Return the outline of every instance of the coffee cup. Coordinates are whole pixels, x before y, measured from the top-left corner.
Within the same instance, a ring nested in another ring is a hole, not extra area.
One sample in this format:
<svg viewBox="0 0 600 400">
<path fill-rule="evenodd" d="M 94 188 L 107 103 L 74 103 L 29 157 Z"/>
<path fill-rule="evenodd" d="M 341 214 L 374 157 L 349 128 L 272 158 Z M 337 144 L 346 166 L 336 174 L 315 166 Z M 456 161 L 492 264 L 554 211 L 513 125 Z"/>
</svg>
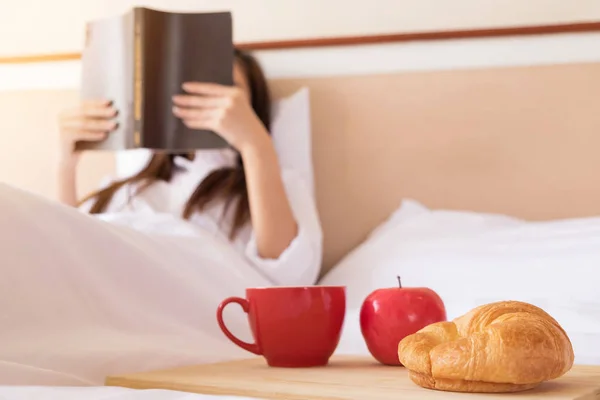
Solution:
<svg viewBox="0 0 600 400">
<path fill-rule="evenodd" d="M 268 365 L 274 367 L 302 368 L 328 365 L 329 360 L 339 343 L 346 310 L 345 287 L 323 286 L 308 286 L 306 287 L 284 287 L 252 288 L 246 289 L 246 298 L 232 297 L 225 300 L 219 305 L 217 312 L 217 321 L 224 334 L 234 343 L 247 351 L 264 357 Z M 247 314 L 254 342 L 250 344 L 239 339 L 230 332 L 223 320 L 223 312 L 226 306 L 232 303 L 238 303 Z"/>
</svg>

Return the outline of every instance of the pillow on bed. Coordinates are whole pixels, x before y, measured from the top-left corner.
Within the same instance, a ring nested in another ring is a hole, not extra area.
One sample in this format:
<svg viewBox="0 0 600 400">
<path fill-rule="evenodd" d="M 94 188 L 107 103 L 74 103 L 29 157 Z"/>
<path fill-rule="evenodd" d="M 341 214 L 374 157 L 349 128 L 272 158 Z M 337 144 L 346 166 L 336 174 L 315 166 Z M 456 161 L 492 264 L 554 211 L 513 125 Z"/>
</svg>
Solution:
<svg viewBox="0 0 600 400">
<path fill-rule="evenodd" d="M 312 151 L 310 117 L 310 105 L 309 92 L 307 88 L 302 88 L 290 96 L 274 101 L 273 108 L 272 134 L 274 145 L 283 168 L 292 169 L 304 175 L 314 192 L 314 177 L 312 161 Z M 151 154 L 151 150 L 142 149 L 118 152 L 116 156 L 116 177 L 124 177 L 129 176 L 137 172 L 146 165 L 147 161 Z"/>
<path fill-rule="evenodd" d="M 293 94 L 287 97 L 274 102 L 273 107 L 273 118 L 271 127 L 273 142 L 282 168 L 294 170 L 306 177 L 309 187 L 314 192 L 314 174 L 312 158 L 312 142 L 311 131 L 310 100 L 308 88 L 302 88 Z"/>
<path fill-rule="evenodd" d="M 600 218 L 591 218 L 532 223 L 521 221 L 508 217 L 466 212 L 467 213 L 411 207 L 419 204 L 408 202 L 389 221 L 349 254 L 320 281 L 324 285 L 347 285 L 349 316 L 355 320 L 363 300 L 369 293 L 378 288 L 396 286 L 396 276 L 400 276 L 405 286 L 424 286 L 434 289 L 443 298 L 450 319 L 463 314 L 476 306 L 493 301 L 514 299 L 533 303 L 545 309 L 561 323 L 572 339 L 578 363 L 600 363 L 600 348 L 590 345 L 600 339 L 600 295 L 597 289 L 600 273 Z M 347 323 L 343 348 L 360 348 L 362 344 L 356 323 Z"/>
<path fill-rule="evenodd" d="M 503 227 L 514 226 L 525 223 L 519 219 L 503 215 L 457 210 L 432 210 L 415 200 L 411 199 L 405 199 L 397 210 L 383 223 L 371 232 L 369 237 L 373 238 L 392 229 L 411 229 L 411 235 L 423 235 L 430 238 L 432 234 L 440 236 L 454 235 L 458 232 L 465 234 L 469 233 L 476 234 L 482 231 Z"/>
</svg>

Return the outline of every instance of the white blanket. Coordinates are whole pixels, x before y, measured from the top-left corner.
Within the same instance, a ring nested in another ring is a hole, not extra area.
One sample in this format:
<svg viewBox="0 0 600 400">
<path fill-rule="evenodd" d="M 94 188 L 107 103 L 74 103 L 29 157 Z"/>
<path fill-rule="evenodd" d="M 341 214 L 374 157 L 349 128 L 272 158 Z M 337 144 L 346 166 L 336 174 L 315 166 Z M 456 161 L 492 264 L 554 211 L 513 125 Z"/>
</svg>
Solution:
<svg viewBox="0 0 600 400">
<path fill-rule="evenodd" d="M 216 324 L 215 313 L 219 302 L 230 296 L 244 296 L 245 287 L 266 286 L 270 283 L 226 243 L 198 231 L 192 235 L 184 229 L 176 235 L 149 234 L 98 220 L 62 205 L 49 202 L 25 192 L 0 184 L 0 250 L 2 270 L 0 285 L 0 385 L 101 385 L 107 375 L 218 361 L 249 356 L 226 339 Z M 246 314 L 232 306 L 225 315 L 232 330 L 246 340 L 250 340 Z"/>
</svg>

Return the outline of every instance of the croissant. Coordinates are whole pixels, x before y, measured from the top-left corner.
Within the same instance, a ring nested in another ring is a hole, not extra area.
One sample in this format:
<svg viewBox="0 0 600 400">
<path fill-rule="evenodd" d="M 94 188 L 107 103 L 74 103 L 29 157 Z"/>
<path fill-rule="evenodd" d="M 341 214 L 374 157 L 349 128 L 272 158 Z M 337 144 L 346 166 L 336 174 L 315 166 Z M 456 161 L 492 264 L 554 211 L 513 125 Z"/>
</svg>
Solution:
<svg viewBox="0 0 600 400">
<path fill-rule="evenodd" d="M 506 301 L 483 305 L 452 321 L 435 323 L 400 341 L 398 348 L 399 361 L 409 370 L 409 378 L 420 387 L 445 391 L 492 393 L 524 391 L 533 388 L 543 382 L 560 377 L 570 370 L 574 361 L 573 347 L 568 336 L 559 324 L 543 310 L 530 304 L 514 301 Z"/>
</svg>

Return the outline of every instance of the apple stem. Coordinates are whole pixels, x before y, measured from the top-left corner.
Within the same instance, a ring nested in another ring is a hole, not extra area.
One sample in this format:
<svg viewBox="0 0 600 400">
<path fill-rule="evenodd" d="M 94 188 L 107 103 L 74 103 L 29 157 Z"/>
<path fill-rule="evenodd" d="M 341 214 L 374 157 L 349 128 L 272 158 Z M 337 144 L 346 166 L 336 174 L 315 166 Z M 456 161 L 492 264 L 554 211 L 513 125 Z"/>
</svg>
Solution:
<svg viewBox="0 0 600 400">
<path fill-rule="evenodd" d="M 400 276 L 397 276 L 398 284 L 399 284 L 399 288 L 402 288 L 402 284 Z"/>
</svg>

